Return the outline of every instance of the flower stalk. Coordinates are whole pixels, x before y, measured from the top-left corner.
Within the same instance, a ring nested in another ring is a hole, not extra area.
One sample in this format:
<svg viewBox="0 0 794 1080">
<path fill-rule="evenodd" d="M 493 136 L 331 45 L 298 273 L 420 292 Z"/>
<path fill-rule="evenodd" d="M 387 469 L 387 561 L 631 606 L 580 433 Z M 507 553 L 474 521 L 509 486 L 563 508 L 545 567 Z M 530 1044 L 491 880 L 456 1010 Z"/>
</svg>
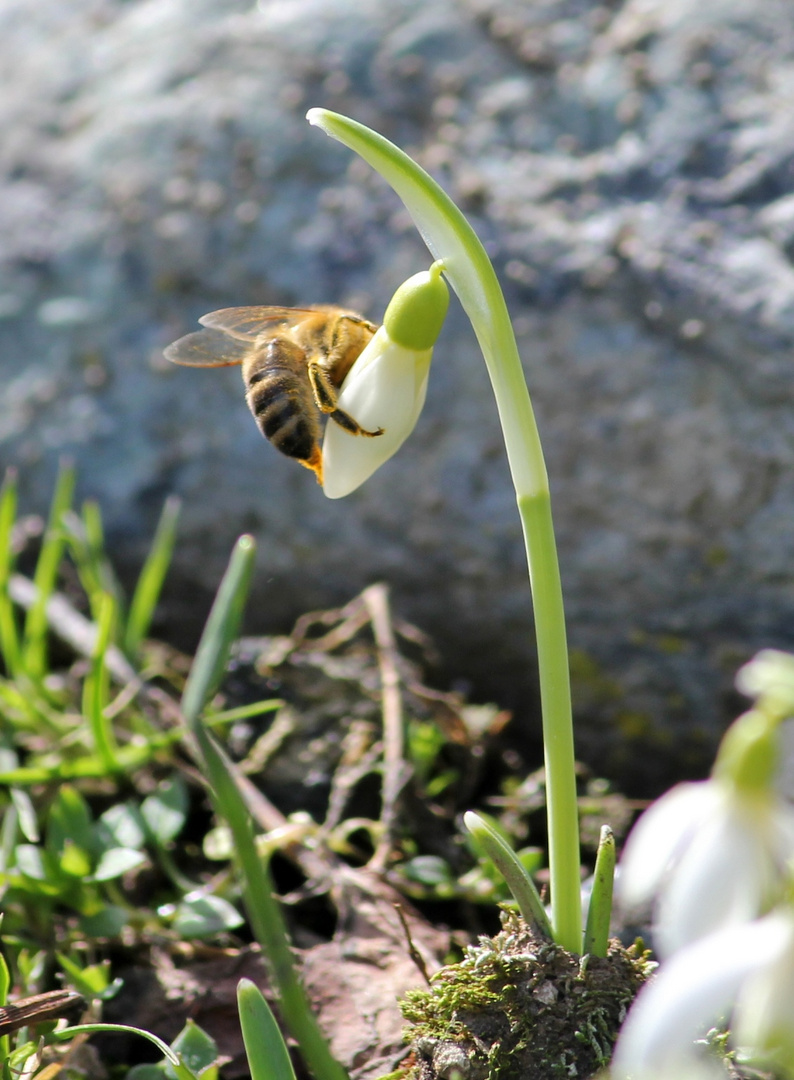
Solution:
<svg viewBox="0 0 794 1080">
<path fill-rule="evenodd" d="M 495 396 L 524 534 L 535 615 L 546 765 L 552 922 L 555 940 L 574 954 L 582 951 L 579 845 L 568 656 L 558 558 L 554 539 L 548 479 L 537 427 L 505 299 L 486 251 L 460 210 L 426 172 L 388 140 L 355 121 L 324 109 L 311 109 L 307 115 L 309 121 L 360 155 L 388 182 L 403 201 L 435 259 L 442 261 L 444 275 L 456 292 L 472 324 L 484 356 Z"/>
</svg>

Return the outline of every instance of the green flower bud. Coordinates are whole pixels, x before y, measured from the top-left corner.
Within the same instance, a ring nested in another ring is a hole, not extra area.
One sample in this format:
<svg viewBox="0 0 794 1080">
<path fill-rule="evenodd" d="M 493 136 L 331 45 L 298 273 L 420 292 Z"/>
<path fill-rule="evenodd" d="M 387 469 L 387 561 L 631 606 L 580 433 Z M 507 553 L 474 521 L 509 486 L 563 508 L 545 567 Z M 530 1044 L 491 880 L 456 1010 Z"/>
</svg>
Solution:
<svg viewBox="0 0 794 1080">
<path fill-rule="evenodd" d="M 778 724 L 760 711 L 752 709 L 737 719 L 726 732 L 723 738 L 713 770 L 714 777 L 732 783 L 736 789 L 746 794 L 755 793 L 769 795 L 777 771 L 780 754 L 780 738 Z"/>
<path fill-rule="evenodd" d="M 419 352 L 432 348 L 440 333 L 447 311 L 449 300 L 448 288 L 441 275 L 443 267 L 442 261 L 437 261 L 428 270 L 416 274 L 403 283 L 396 291 L 385 312 L 383 324 L 391 340 L 404 348 Z"/>
</svg>

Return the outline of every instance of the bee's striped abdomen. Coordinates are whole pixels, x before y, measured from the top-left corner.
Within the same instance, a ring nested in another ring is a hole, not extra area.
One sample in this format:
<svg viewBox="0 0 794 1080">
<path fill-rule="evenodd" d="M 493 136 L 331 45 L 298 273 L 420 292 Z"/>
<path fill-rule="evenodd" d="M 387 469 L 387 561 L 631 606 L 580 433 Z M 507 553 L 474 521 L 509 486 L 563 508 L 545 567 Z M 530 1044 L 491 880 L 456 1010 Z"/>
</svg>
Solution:
<svg viewBox="0 0 794 1080">
<path fill-rule="evenodd" d="M 247 402 L 264 436 L 283 454 L 303 462 L 315 461 L 318 453 L 320 427 L 306 372 L 304 353 L 296 344 L 284 339 L 277 339 L 268 343 L 264 350 L 253 357 L 243 368 Z"/>
</svg>

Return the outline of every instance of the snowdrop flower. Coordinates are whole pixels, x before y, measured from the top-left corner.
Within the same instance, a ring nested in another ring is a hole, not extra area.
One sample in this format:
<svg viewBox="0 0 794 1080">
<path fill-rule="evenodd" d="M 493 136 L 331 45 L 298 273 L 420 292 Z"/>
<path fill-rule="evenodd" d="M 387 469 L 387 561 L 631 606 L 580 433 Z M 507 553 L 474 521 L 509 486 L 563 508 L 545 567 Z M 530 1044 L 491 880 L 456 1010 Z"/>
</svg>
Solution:
<svg viewBox="0 0 794 1080">
<path fill-rule="evenodd" d="M 676 954 L 640 992 L 621 1031 L 611 1065 L 612 1080 L 655 1080 L 659 1078 L 688 1078 L 706 1068 L 712 1076 L 716 1063 L 698 1052 L 697 1043 L 714 1024 L 726 1021 L 733 1011 L 733 1029 L 743 1056 L 778 1063 L 790 1069 L 794 1055 L 794 916 L 788 908 L 739 927 L 726 926 Z"/>
<path fill-rule="evenodd" d="M 758 967 L 743 983 L 733 1018 L 733 1036 L 737 1045 L 750 1050 L 752 1058 L 780 1068 L 787 1076 L 794 1072 L 794 912 L 789 908 L 784 912 L 769 916 L 764 922 L 771 925 L 774 919 L 779 926 L 779 950 L 768 962 Z"/>
<path fill-rule="evenodd" d="M 774 788 L 779 726 L 764 714 L 753 709 L 738 720 L 724 738 L 711 780 L 679 784 L 660 799 L 642 816 L 631 833 L 620 865 L 619 898 L 626 911 L 656 899 L 654 917 L 655 945 L 663 958 L 719 928 L 747 922 L 766 912 L 779 899 L 794 860 L 794 812 Z"/>
<path fill-rule="evenodd" d="M 396 452 L 414 428 L 424 403 L 432 350 L 445 318 L 449 296 L 447 287 L 441 276 L 443 265 L 437 261 L 426 271 L 413 276 L 397 290 L 385 313 L 383 324 L 351 368 L 338 394 L 338 406 L 353 417 L 363 428 L 372 431 L 382 429 L 384 433 L 375 438 L 362 438 L 351 434 L 336 424 L 327 425 L 322 450 L 323 489 L 326 496 L 335 500 L 352 492 Z"/>
</svg>

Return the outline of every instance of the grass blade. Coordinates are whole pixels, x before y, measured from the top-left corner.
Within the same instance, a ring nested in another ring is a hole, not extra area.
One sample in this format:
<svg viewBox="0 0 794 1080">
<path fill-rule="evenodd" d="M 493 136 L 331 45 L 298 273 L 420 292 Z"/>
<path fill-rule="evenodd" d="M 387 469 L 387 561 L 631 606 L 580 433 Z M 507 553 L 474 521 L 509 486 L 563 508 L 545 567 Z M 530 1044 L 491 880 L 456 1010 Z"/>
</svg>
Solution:
<svg viewBox="0 0 794 1080">
<path fill-rule="evenodd" d="M 249 979 L 240 979 L 237 990 L 238 1008 L 245 1049 L 252 1080 L 296 1080 L 291 1060 L 283 1037 L 271 1010 L 258 987 Z"/>
<path fill-rule="evenodd" d="M 243 536 L 237 541 L 228 567 L 218 591 L 201 639 L 184 691 L 181 704 L 183 715 L 190 729 L 195 733 L 203 709 L 224 673 L 232 645 L 238 634 L 252 573 L 256 545 L 250 536 Z"/>
<path fill-rule="evenodd" d="M 63 553 L 65 541 L 61 526 L 61 520 L 64 513 L 70 509 L 75 485 L 75 472 L 72 466 L 63 466 L 59 474 L 50 510 L 49 518 L 37 564 L 34 579 L 37 590 L 36 601 L 29 610 L 25 621 L 23 643 L 23 665 L 28 675 L 36 682 L 41 682 L 48 669 L 47 638 L 48 632 L 47 603 L 55 589 L 59 567 Z"/>
<path fill-rule="evenodd" d="M 269 870 L 256 849 L 250 815 L 227 760 L 201 721 L 201 712 L 223 673 L 232 643 L 236 638 L 253 566 L 255 547 L 251 537 L 242 537 L 237 544 L 211 610 L 182 699 L 182 711 L 209 784 L 216 810 L 229 826 L 233 837 L 235 854 L 242 871 L 244 900 L 253 931 L 263 950 L 275 986 L 278 990 L 282 1015 L 309 1068 L 318 1080 L 347 1080 L 345 1071 L 332 1056 L 309 1005 L 305 992 L 295 970 L 287 931 L 280 905 L 276 900 Z"/>
<path fill-rule="evenodd" d="M 21 667 L 20 641 L 12 603 L 8 591 L 8 583 L 14 568 L 13 543 L 13 529 L 16 517 L 17 499 L 16 471 L 8 469 L 0 491 L 0 651 L 6 671 L 13 678 L 19 674 Z"/>
<path fill-rule="evenodd" d="M 178 1055 L 157 1036 L 150 1032 L 129 1025 L 106 1023 L 86 1023 L 66 1028 L 60 1031 L 54 1031 L 45 1037 L 45 1042 L 64 1041 L 84 1033 L 104 1032 L 126 1034 L 137 1034 L 153 1043 L 178 1074 L 188 1078 L 193 1078 L 193 1074 L 185 1068 Z"/>
<path fill-rule="evenodd" d="M 150 552 L 140 573 L 130 606 L 123 645 L 124 650 L 129 658 L 134 659 L 142 642 L 147 636 L 167 571 L 171 561 L 175 544 L 178 519 L 181 505 L 177 497 L 169 497 L 166 501 L 155 534 Z"/>
<path fill-rule="evenodd" d="M 94 500 L 88 500 L 83 504 L 82 517 L 78 522 L 83 541 L 81 554 L 82 560 L 77 559 L 77 567 L 88 596 L 94 618 L 98 620 L 105 594 L 111 594 L 116 602 L 117 611 L 121 612 L 123 599 L 121 588 L 105 551 L 104 531 L 99 506 Z"/>
<path fill-rule="evenodd" d="M 113 596 L 105 592 L 99 611 L 96 639 L 91 659 L 91 669 L 85 680 L 83 690 L 83 712 L 90 726 L 96 751 L 108 772 L 118 771 L 118 748 L 111 724 L 105 713 L 110 697 L 110 680 L 106 660 L 107 651 L 111 644 L 114 625 L 116 620 L 116 604 Z"/>
</svg>

